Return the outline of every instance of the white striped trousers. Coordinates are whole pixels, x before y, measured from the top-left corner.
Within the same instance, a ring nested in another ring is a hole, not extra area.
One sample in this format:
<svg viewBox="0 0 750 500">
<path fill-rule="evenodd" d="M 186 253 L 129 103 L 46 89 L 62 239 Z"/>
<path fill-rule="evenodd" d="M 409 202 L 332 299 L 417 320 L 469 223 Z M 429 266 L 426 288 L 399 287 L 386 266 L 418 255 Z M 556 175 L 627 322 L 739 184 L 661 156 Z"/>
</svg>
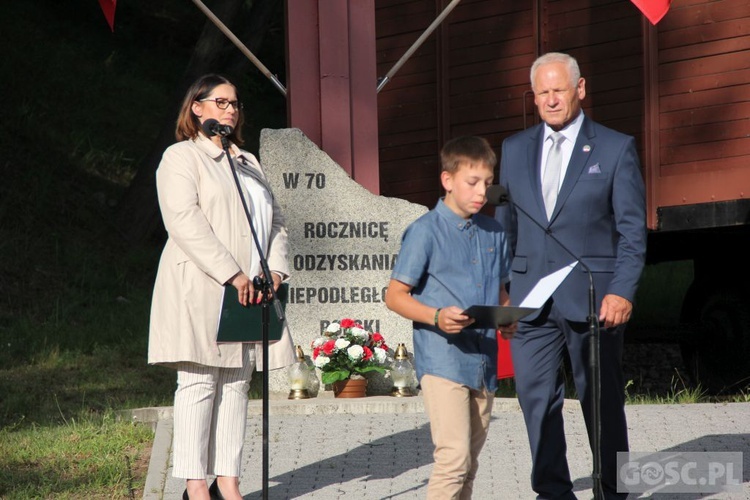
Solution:
<svg viewBox="0 0 750 500">
<path fill-rule="evenodd" d="M 223 368 L 202 365 L 190 362 L 177 363 L 177 385 L 174 404 L 173 463 L 173 477 L 187 479 L 205 479 L 209 476 L 222 476 L 239 477 L 246 426 L 249 383 L 256 363 L 253 344 L 243 344 L 243 368 Z"/>
</svg>

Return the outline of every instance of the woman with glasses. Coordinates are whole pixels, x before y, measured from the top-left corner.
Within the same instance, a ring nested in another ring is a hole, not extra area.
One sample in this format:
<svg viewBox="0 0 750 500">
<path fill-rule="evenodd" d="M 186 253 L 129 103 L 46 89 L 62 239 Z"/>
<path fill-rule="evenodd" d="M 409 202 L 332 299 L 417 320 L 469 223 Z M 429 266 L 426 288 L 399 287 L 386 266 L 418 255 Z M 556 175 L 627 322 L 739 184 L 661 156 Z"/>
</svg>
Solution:
<svg viewBox="0 0 750 500">
<path fill-rule="evenodd" d="M 246 305 L 254 295 L 252 279 L 260 274 L 260 262 L 237 188 L 219 135 L 214 135 L 204 123 L 213 119 L 230 141 L 229 149 L 260 244 L 264 248 L 275 289 L 288 277 L 288 248 L 286 228 L 278 206 L 259 163 L 253 155 L 239 148 L 242 144 L 243 111 L 234 85 L 224 77 L 211 74 L 199 78 L 187 91 L 177 120 L 176 137 L 179 142 L 166 149 L 156 174 L 159 203 L 168 238 L 160 260 L 152 301 L 148 362 L 173 367 L 178 372 L 174 406 L 173 475 L 187 480 L 183 499 L 240 499 L 239 477 L 246 422 L 249 382 L 254 368 L 263 369 L 262 350 L 248 343 L 216 343 L 219 314 L 225 285 L 231 285 L 240 303 Z M 294 347 L 286 330 L 281 340 L 269 346 L 268 369 L 280 368 L 295 362 Z M 209 488 L 207 481 L 208 476 L 217 476 Z"/>
</svg>

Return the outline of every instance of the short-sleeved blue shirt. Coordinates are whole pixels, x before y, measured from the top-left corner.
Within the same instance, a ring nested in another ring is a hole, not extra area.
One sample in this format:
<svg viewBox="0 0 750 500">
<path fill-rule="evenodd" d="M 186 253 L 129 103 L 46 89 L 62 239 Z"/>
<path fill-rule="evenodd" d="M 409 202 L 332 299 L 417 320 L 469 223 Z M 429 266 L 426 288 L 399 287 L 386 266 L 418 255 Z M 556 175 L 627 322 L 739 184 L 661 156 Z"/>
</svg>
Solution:
<svg viewBox="0 0 750 500">
<path fill-rule="evenodd" d="M 413 287 L 412 296 L 424 304 L 433 307 L 457 306 L 465 309 L 472 305 L 495 305 L 499 303 L 500 286 L 509 280 L 510 254 L 505 232 L 499 222 L 493 218 L 480 214 L 464 219 L 451 210 L 441 199 L 435 208 L 412 223 L 406 230 L 402 238 L 401 248 L 391 278 Z M 468 328 L 457 334 L 446 334 L 433 325 L 413 322 L 413 332 L 416 372 L 419 379 L 426 374 L 438 376 L 478 390 L 484 387 L 493 393 L 497 387 L 497 346 L 495 329 Z"/>
</svg>

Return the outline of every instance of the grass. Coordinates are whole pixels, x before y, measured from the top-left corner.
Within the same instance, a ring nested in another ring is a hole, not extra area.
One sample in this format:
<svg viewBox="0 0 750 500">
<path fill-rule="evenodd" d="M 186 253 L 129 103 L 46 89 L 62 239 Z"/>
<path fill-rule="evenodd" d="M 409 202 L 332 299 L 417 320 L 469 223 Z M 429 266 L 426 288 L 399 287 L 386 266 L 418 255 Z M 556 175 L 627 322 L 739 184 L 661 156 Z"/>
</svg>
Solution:
<svg viewBox="0 0 750 500">
<path fill-rule="evenodd" d="M 117 240 L 112 223 L 113 207 L 160 127 L 171 89 L 180 76 L 203 21 L 190 6 L 173 0 L 155 3 L 138 0 L 118 6 L 118 31 L 111 35 L 96 2 L 31 0 L 0 5 L 0 91 L 4 97 L 4 118 L 0 124 L 3 181 L 0 185 L 0 498 L 133 498 L 141 496 L 153 437 L 150 428 L 113 419 L 115 409 L 171 404 L 175 381 L 172 370 L 147 366 L 145 357 L 150 289 L 160 249 L 127 247 Z"/>
<path fill-rule="evenodd" d="M 0 352 L 0 457 L 0 498 L 135 498 L 143 487 L 152 437 L 150 428 L 112 419 L 113 410 L 156 405 L 169 405 L 174 387 L 174 373 L 168 369 L 147 366 L 145 360 L 149 298 L 147 280 L 137 280 L 129 275 L 136 263 L 123 264 L 113 255 L 102 259 L 91 259 L 76 266 L 62 258 L 52 268 L 60 284 L 50 286 L 55 292 L 46 291 L 43 287 L 31 286 L 38 296 L 48 298 L 39 302 L 28 300 L 3 328 L 3 348 Z M 86 274 L 110 277 L 112 281 L 87 278 Z M 64 240 L 57 243 L 63 255 L 69 243 Z M 48 275 L 36 269 L 34 275 Z"/>
<path fill-rule="evenodd" d="M 171 369 L 146 365 L 149 308 L 152 288 L 162 242 L 134 246 L 122 243 L 113 222 L 117 203 L 166 119 L 170 101 L 206 19 L 191 2 L 134 0 L 118 4 L 115 31 L 111 34 L 97 2 L 31 0 L 0 4 L 0 92 L 4 98 L 4 118 L 0 123 L 3 181 L 0 185 L 0 498 L 141 498 L 153 436 L 150 428 L 115 419 L 117 411 L 144 406 L 171 406 L 176 378 Z M 261 126 L 283 126 L 283 100 L 269 83 L 248 77 L 240 86 L 246 101 L 259 103 L 252 110 L 253 129 L 245 132 L 252 152 Z M 252 389 L 256 395 L 261 379 L 256 377 Z"/>
<path fill-rule="evenodd" d="M 62 426 L 33 426 L 33 432 L 19 432 L 11 427 L 0 430 L 0 451 L 2 458 L 0 465 L 0 497 L 7 499 L 48 498 L 138 498 L 142 497 L 143 471 L 147 469 L 149 456 L 148 452 L 153 436 L 149 428 L 141 425 L 117 423 L 109 414 L 103 417 L 79 420 L 75 419 L 67 420 Z"/>
<path fill-rule="evenodd" d="M 673 377 L 670 386 L 670 390 L 665 394 L 637 393 L 631 394 L 630 390 L 633 386 L 634 382 L 630 379 L 626 384 L 625 390 L 626 400 L 626 404 L 690 404 L 711 402 L 712 400 L 700 385 L 692 386 L 686 383 L 678 372 Z"/>
</svg>

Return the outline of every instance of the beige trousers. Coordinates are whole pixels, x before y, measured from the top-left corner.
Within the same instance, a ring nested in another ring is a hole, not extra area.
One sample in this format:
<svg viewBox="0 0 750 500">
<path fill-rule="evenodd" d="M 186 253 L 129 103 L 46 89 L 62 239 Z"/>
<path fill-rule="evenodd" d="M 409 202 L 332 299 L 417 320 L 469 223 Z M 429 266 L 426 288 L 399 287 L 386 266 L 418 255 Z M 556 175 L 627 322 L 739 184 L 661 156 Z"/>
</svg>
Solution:
<svg viewBox="0 0 750 500">
<path fill-rule="evenodd" d="M 244 344 L 243 349 L 243 366 L 239 368 L 224 368 L 207 366 L 188 362 L 179 363 L 174 405 L 173 464 L 173 476 L 186 479 L 203 479 L 215 475 L 239 477 L 246 424 L 249 384 L 255 364 L 255 354 L 253 344 Z"/>
<path fill-rule="evenodd" d="M 433 375 L 424 375 L 420 381 L 426 411 L 429 419 L 432 439 L 434 446 L 434 467 L 428 484 L 427 495 L 428 500 L 449 499 L 471 499 L 474 480 L 479 466 L 478 457 L 487 438 L 494 394 L 485 390 L 477 391 L 460 384 Z"/>
</svg>

